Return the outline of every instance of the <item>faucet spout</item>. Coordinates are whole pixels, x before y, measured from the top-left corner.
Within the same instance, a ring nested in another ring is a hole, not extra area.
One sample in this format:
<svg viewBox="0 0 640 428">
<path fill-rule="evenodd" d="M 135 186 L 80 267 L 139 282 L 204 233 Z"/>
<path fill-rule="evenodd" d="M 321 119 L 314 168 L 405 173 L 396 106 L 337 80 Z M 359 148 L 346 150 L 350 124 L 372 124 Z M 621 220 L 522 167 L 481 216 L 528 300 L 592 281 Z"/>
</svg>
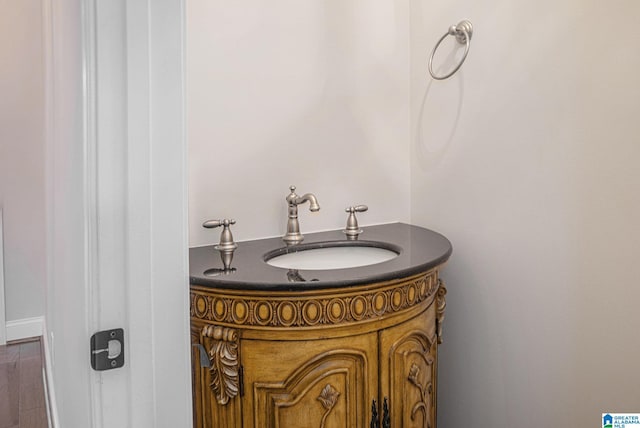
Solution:
<svg viewBox="0 0 640 428">
<path fill-rule="evenodd" d="M 309 208 L 310 211 L 315 212 L 319 211 L 320 209 L 317 199 L 314 194 L 309 193 L 307 193 L 302 196 L 296 199 L 295 201 L 295 205 L 298 205 L 304 203 L 308 201 L 310 203 Z"/>
<path fill-rule="evenodd" d="M 311 193 L 307 193 L 299 197 L 295 192 L 296 186 L 290 186 L 290 194 L 285 198 L 288 204 L 287 232 L 283 237 L 283 239 L 287 245 L 292 245 L 301 242 L 304 238 L 300 231 L 298 217 L 298 205 L 309 202 L 309 210 L 313 212 L 319 211 L 320 209 L 316 196 Z"/>
</svg>

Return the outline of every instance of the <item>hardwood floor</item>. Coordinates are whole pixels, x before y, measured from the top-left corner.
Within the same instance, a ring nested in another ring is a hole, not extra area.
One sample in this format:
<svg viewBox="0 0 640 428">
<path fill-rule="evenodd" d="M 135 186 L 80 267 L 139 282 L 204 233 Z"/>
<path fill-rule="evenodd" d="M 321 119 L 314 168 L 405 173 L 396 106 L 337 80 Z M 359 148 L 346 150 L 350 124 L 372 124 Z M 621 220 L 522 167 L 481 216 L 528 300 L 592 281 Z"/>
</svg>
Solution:
<svg viewBox="0 0 640 428">
<path fill-rule="evenodd" d="M 11 343 L 5 346 L 0 346 L 0 428 L 46 428 L 48 424 L 44 392 L 41 343 L 38 339 L 16 343 Z"/>
</svg>

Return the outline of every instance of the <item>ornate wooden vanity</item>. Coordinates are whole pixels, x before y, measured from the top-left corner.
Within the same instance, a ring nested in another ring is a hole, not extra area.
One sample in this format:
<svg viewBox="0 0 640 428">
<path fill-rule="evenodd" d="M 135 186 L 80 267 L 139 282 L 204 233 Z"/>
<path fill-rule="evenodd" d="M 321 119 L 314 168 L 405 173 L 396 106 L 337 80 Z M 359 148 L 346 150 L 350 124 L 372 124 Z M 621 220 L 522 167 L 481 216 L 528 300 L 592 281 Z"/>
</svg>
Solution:
<svg viewBox="0 0 640 428">
<path fill-rule="evenodd" d="M 236 270 L 227 273 L 213 266 L 220 262 L 209 247 L 191 249 L 191 339 L 193 348 L 194 427 L 259 427 L 332 428 L 381 426 L 406 427 L 436 427 L 437 348 L 442 336 L 446 290 L 438 272 L 451 254 L 451 245 L 442 235 L 413 226 L 397 223 L 366 228 L 362 238 L 389 242 L 391 233 L 402 251 L 397 259 L 377 265 L 332 271 L 298 271 L 269 267 L 260 258 L 258 266 L 249 267 L 252 260 L 280 243 L 273 239 L 240 243 Z M 339 231 L 309 235 L 306 241 L 340 239 Z M 414 257 L 419 253 L 425 257 L 420 260 Z"/>
</svg>

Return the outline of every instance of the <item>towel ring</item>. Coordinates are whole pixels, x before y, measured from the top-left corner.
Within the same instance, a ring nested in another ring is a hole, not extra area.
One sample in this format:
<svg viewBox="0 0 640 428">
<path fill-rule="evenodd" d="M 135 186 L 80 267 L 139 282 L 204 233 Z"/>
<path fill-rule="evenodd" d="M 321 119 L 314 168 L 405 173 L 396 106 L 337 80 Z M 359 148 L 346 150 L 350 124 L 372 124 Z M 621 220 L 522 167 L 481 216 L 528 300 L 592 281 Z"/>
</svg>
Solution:
<svg viewBox="0 0 640 428">
<path fill-rule="evenodd" d="M 447 32 L 439 40 L 431 53 L 428 65 L 429 72 L 434 79 L 439 80 L 443 80 L 452 76 L 461 66 L 464 62 L 469 51 L 471 36 L 472 38 L 473 28 L 471 22 L 467 20 L 464 20 L 456 25 L 451 26 Z M 462 58 L 456 67 L 449 73 L 443 76 L 438 76 L 433 72 L 432 64 L 435 52 L 444 39 L 449 35 L 454 36 L 459 44 L 465 44 L 465 51 Z"/>
</svg>

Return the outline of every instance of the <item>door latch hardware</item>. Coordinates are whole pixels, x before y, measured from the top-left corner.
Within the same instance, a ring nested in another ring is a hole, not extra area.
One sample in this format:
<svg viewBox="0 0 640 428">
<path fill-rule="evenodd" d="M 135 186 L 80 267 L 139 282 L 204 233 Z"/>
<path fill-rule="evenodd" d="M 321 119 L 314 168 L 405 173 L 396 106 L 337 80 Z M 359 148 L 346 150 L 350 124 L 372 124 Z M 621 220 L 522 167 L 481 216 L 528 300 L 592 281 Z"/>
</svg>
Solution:
<svg viewBox="0 0 640 428">
<path fill-rule="evenodd" d="M 107 330 L 95 333 L 91 338 L 91 365 L 94 370 L 101 371 L 124 367 L 124 330 L 120 328 L 118 329 Z"/>
</svg>

